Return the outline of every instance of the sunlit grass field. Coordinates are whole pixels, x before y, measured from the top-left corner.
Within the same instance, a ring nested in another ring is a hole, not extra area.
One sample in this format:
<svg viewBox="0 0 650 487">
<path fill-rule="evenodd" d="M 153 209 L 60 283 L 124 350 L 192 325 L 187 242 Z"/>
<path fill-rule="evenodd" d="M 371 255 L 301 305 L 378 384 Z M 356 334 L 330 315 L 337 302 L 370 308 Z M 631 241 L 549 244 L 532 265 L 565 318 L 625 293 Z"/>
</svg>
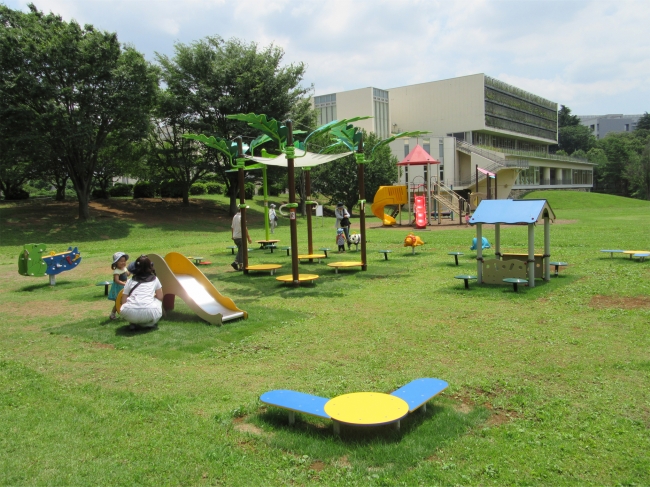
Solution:
<svg viewBox="0 0 650 487">
<path fill-rule="evenodd" d="M 231 270 L 230 226 L 225 197 L 206 197 L 183 209 L 178 202 L 117 200 L 93 204 L 91 223 L 77 224 L 75 205 L 42 200 L 0 204 L 0 484 L 5 485 L 382 485 L 649 485 L 650 473 L 650 263 L 602 253 L 601 249 L 650 250 L 650 203 L 599 194 L 554 191 L 533 193 L 528 198 L 547 198 L 558 218 L 551 228 L 551 259 L 570 263 L 555 279 L 514 293 L 511 286 L 464 286 L 454 275 L 476 273 L 476 255 L 469 248 L 476 229 L 463 226 L 417 232 L 426 243 L 413 254 L 401 244 L 411 228 L 379 228 L 379 219 L 368 215 L 368 271 L 333 271 L 323 263 L 301 264 L 301 272 L 321 275 L 314 286 L 286 288 L 266 273 L 245 275 Z M 219 291 L 249 313 L 249 319 L 216 327 L 199 320 L 181 300 L 155 332 L 129 332 L 125 322 L 108 320 L 111 305 L 98 282 L 111 278 L 111 254 L 125 251 L 134 258 L 144 253 L 202 255 L 214 264 L 201 268 Z M 260 404 L 259 395 L 273 389 L 291 389 L 327 397 L 358 391 L 390 392 L 419 376 L 445 379 L 450 387 L 430 403 L 425 413 L 416 412 L 403 420 L 400 433 L 389 427 L 366 429 L 343 428 L 340 437 L 333 434 L 331 422 L 300 414 L 290 428 L 285 412 Z M 17 274 L 17 256 L 25 243 L 45 243 L 49 251 L 78 245 L 83 260 L 75 270 L 57 276 L 57 286 L 49 287 L 47 277 L 31 278 Z M 333 218 L 314 218 L 314 247 L 336 248 Z M 502 227 L 502 251 L 526 252 L 526 227 Z M 292 272 L 286 252 L 255 250 L 250 253 L 250 263 L 280 263 L 280 274 Z M 253 240 L 264 239 L 261 198 L 251 202 L 249 231 Z M 274 236 L 289 246 L 289 219 L 282 218 Z M 307 251 L 306 221 L 299 220 L 300 252 Z M 359 260 L 359 253 L 330 254 L 330 260 Z M 458 268 L 447 252 L 463 251 Z M 543 251 L 543 231 L 536 232 L 536 250 Z M 378 249 L 393 250 L 386 262 Z M 493 243 L 494 231 L 488 228 L 483 234 Z"/>
</svg>

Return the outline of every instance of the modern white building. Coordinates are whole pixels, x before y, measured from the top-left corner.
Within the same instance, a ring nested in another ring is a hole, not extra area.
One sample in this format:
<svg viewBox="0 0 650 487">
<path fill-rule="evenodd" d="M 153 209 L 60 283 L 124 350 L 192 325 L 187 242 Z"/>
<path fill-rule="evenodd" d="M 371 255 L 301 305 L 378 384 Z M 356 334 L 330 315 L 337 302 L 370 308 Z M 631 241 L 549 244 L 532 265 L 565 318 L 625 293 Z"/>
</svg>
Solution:
<svg viewBox="0 0 650 487">
<path fill-rule="evenodd" d="M 400 161 L 417 143 L 442 163 L 426 175 L 427 166 L 416 166 L 400 172 L 400 183 L 431 179 L 467 197 L 470 192 L 481 198 L 487 197 L 487 172 L 496 175 L 496 180 L 491 180 L 491 197 L 502 198 L 510 197 L 513 190 L 523 190 L 555 188 L 591 190 L 593 178 L 592 165 L 585 160 L 549 153 L 549 146 L 557 145 L 557 103 L 545 99 L 482 74 L 393 88 L 386 90 L 370 87 L 314 97 L 314 105 L 318 112 L 320 125 L 332 120 L 360 116 L 373 116 L 357 125 L 382 137 L 401 132 L 421 130 L 431 133 L 417 139 L 398 139 L 390 144 L 393 153 Z"/>
<path fill-rule="evenodd" d="M 578 116 L 582 124 L 590 128 L 597 139 L 602 138 L 610 132 L 629 132 L 634 131 L 641 114 L 635 115 L 611 114 L 606 115 L 586 115 Z"/>
</svg>

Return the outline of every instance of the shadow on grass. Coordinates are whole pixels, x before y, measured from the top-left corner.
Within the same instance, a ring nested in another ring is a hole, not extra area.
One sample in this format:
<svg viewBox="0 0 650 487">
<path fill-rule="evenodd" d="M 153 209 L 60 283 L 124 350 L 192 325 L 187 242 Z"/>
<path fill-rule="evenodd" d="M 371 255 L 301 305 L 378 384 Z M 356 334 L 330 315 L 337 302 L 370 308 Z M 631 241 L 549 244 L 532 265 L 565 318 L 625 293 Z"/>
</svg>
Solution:
<svg viewBox="0 0 650 487">
<path fill-rule="evenodd" d="M 332 460 L 345 457 L 353 467 L 364 468 L 374 466 L 391 464 L 399 468 L 408 468 L 428 458 L 441 446 L 455 440 L 476 426 L 483 423 L 491 414 L 484 408 L 477 408 L 466 414 L 456 411 L 449 403 L 440 405 L 429 405 L 426 412 L 417 411 L 409 415 L 401 421 L 401 430 L 397 430 L 394 424 L 375 427 L 358 427 L 342 425 L 340 436 L 333 434 L 332 422 L 297 414 L 296 422 L 293 426 L 288 425 L 287 414 L 274 408 L 251 418 L 251 422 L 264 426 L 266 430 L 273 430 L 274 434 L 269 441 L 272 446 L 284 451 L 290 451 L 298 455 L 306 455 L 324 460 Z"/>
<path fill-rule="evenodd" d="M 118 336 L 129 337 L 146 334 L 158 331 L 160 329 L 157 327 L 154 328 L 150 327 L 136 327 L 135 329 L 131 329 L 129 324 L 124 325 L 115 329 L 115 335 Z"/>
<path fill-rule="evenodd" d="M 42 278 L 47 280 L 46 281 L 38 284 L 29 285 L 18 289 L 16 292 L 32 292 L 41 290 L 46 289 L 52 289 L 65 287 L 68 288 L 74 286 L 78 286 L 78 282 L 68 281 L 63 281 L 57 282 L 55 286 L 50 286 L 49 282 L 47 277 Z"/>
<path fill-rule="evenodd" d="M 475 297 L 482 296 L 480 297 L 512 295 L 524 297 L 528 295 L 537 299 L 548 293 L 558 291 L 571 284 L 579 280 L 580 276 L 564 276 L 560 275 L 559 277 L 552 277 L 550 282 L 545 282 L 540 279 L 536 279 L 534 288 L 530 288 L 526 285 L 518 285 L 518 292 L 514 292 L 512 284 L 477 284 L 475 280 L 470 281 L 469 289 L 465 289 L 463 280 L 459 279 L 453 279 L 457 284 L 452 283 L 450 278 L 449 287 L 441 288 L 437 291 L 438 294 L 457 295 L 463 293 L 473 293 Z"/>
</svg>

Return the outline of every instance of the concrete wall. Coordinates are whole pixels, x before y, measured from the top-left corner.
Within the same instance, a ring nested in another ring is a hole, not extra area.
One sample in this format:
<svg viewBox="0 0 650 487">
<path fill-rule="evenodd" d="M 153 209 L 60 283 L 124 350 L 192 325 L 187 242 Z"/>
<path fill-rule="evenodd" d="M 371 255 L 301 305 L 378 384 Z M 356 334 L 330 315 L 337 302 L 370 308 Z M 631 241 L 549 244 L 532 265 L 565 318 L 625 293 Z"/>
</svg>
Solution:
<svg viewBox="0 0 650 487">
<path fill-rule="evenodd" d="M 484 74 L 477 74 L 456 78 L 389 89 L 391 127 L 396 127 L 401 131 L 424 130 L 430 131 L 432 136 L 443 136 L 450 133 L 485 129 L 484 84 Z"/>
<path fill-rule="evenodd" d="M 336 93 L 337 120 L 361 116 L 367 116 L 374 117 L 373 91 L 372 87 L 369 87 L 360 89 Z M 368 132 L 374 132 L 374 118 L 355 122 L 355 126 L 365 129 Z"/>
</svg>

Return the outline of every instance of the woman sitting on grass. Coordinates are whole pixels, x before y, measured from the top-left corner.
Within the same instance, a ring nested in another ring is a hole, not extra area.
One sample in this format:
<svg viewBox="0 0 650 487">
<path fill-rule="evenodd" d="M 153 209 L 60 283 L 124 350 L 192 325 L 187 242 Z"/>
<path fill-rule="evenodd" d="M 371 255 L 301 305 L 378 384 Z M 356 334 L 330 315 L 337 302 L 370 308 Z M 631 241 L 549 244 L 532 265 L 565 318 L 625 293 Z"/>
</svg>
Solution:
<svg viewBox="0 0 650 487">
<path fill-rule="evenodd" d="M 162 316 L 162 301 L 163 297 L 162 286 L 153 269 L 153 264 L 146 255 L 142 255 L 132 264 L 133 274 L 132 279 L 128 281 L 124 288 L 122 299 L 122 306 L 119 314 L 128 321 L 132 330 L 140 326 L 150 328 L 156 328 L 158 322 Z"/>
</svg>

